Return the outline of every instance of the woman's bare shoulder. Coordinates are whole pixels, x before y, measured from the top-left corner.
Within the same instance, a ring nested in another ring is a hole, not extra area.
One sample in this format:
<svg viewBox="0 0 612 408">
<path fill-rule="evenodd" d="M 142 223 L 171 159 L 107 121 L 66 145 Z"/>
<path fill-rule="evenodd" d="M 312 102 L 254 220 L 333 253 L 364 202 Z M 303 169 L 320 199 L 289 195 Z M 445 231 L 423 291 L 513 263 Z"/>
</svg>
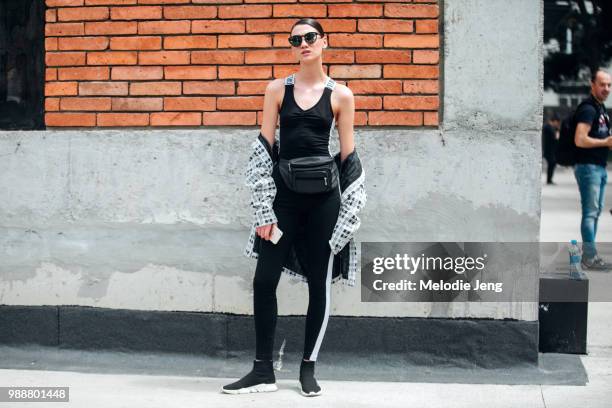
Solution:
<svg viewBox="0 0 612 408">
<path fill-rule="evenodd" d="M 353 94 L 350 88 L 345 85 L 337 82 L 334 88 L 334 93 L 340 102 L 348 99 L 353 98 Z"/>
<path fill-rule="evenodd" d="M 272 96 L 278 106 L 280 107 L 281 102 L 284 95 L 284 78 L 277 78 L 270 81 L 267 85 L 265 93 Z"/>
</svg>

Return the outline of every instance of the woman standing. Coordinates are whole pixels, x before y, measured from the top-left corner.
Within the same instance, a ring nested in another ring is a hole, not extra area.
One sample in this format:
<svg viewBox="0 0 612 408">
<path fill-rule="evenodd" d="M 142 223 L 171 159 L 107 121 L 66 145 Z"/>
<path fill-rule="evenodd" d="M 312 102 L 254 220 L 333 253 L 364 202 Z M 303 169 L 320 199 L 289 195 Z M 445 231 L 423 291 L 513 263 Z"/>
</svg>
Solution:
<svg viewBox="0 0 612 408">
<path fill-rule="evenodd" d="M 321 395 L 321 389 L 314 376 L 314 367 L 326 328 L 330 310 L 331 283 L 338 281 L 354 286 L 357 261 L 355 245 L 352 238 L 360 223 L 357 213 L 365 205 L 364 174 L 354 144 L 353 126 L 354 116 L 354 97 L 349 88 L 336 82 L 325 74 L 322 65 L 322 52 L 328 46 L 327 38 L 320 24 L 315 19 L 305 18 L 294 23 L 289 39 L 294 55 L 300 62 L 299 72 L 286 77 L 271 81 L 265 91 L 262 126 L 247 168 L 247 184 L 251 189 L 255 220 L 245 254 L 258 260 L 254 278 L 254 314 L 256 337 L 256 357 L 252 370 L 238 381 L 224 386 L 221 391 L 232 394 L 277 391 L 272 361 L 277 312 L 276 290 L 282 271 L 300 277 L 308 284 L 309 294 L 304 347 L 299 376 L 302 394 L 306 396 Z M 330 149 L 330 136 L 335 123 L 338 128 L 341 152 L 333 156 Z M 275 143 L 275 128 L 280 117 L 280 139 Z"/>
</svg>

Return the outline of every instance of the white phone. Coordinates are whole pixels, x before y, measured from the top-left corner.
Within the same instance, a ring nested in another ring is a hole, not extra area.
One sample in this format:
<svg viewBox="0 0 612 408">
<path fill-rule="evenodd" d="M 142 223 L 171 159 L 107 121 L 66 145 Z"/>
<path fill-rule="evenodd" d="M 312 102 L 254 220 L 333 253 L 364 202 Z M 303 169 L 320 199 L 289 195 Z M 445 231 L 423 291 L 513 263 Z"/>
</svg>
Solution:
<svg viewBox="0 0 612 408">
<path fill-rule="evenodd" d="M 277 226 L 276 223 L 273 227 L 273 229 L 270 241 L 275 244 L 277 244 L 283 233 Z"/>
</svg>

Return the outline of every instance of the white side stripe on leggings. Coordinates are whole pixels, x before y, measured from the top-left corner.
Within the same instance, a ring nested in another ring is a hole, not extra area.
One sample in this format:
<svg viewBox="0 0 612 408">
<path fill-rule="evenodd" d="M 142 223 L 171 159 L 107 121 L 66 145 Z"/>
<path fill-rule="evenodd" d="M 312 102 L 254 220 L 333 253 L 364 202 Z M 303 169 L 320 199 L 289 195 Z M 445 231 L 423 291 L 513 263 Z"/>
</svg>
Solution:
<svg viewBox="0 0 612 408">
<path fill-rule="evenodd" d="M 330 256 L 328 262 L 327 274 L 326 279 L 326 297 L 324 317 L 317 339 L 312 352 L 310 356 L 309 360 L 316 361 L 319 350 L 325 333 L 329 315 L 330 311 L 331 280 L 333 265 L 334 255 L 332 251 L 330 251 Z"/>
</svg>

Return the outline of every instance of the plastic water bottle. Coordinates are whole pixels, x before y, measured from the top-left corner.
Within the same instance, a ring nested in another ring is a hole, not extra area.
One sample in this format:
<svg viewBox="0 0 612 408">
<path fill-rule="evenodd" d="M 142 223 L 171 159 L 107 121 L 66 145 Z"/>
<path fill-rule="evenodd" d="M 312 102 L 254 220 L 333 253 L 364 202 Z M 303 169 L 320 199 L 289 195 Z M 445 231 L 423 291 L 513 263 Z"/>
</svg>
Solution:
<svg viewBox="0 0 612 408">
<path fill-rule="evenodd" d="M 577 243 L 577 240 L 571 240 L 568 247 L 569 253 L 569 275 L 570 279 L 579 280 L 584 280 L 586 277 L 581 267 L 581 251 Z"/>
</svg>

